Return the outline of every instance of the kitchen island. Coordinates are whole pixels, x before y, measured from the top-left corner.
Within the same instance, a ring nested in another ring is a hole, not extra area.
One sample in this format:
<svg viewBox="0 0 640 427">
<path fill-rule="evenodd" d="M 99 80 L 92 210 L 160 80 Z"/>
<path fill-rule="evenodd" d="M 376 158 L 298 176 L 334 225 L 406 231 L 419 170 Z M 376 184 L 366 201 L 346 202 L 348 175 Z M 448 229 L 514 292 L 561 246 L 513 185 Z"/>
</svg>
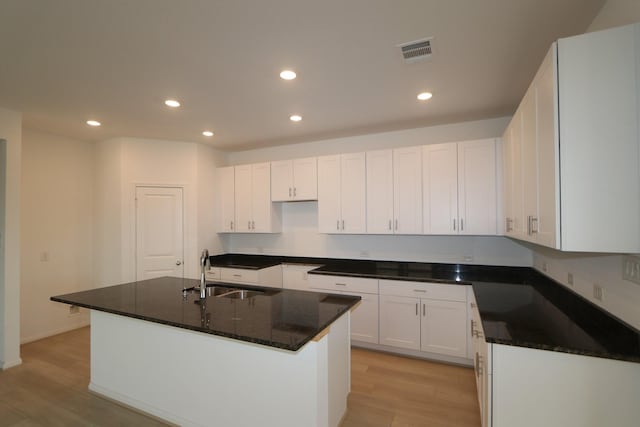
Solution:
<svg viewBox="0 0 640 427">
<path fill-rule="evenodd" d="M 234 291 L 238 286 L 211 282 L 203 304 L 197 291 L 182 291 L 200 284 L 195 280 L 164 277 L 53 297 L 52 300 L 91 309 L 91 391 L 173 423 L 186 426 L 248 426 L 261 425 L 294 426 L 337 426 L 346 410 L 346 400 L 350 387 L 350 311 L 359 301 L 359 297 L 279 289 L 242 287 L 245 292 Z"/>
</svg>

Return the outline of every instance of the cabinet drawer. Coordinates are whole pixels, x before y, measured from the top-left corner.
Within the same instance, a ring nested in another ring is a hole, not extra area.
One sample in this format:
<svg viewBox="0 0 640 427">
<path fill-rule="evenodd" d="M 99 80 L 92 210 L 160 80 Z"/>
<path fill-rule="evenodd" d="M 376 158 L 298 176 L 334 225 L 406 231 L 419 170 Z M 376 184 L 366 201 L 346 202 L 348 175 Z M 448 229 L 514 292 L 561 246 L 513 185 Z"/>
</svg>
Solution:
<svg viewBox="0 0 640 427">
<path fill-rule="evenodd" d="M 234 282 L 253 283 L 258 283 L 258 270 L 250 270 L 231 268 L 221 268 L 221 280 L 224 281 Z"/>
<path fill-rule="evenodd" d="M 320 275 L 316 274 L 310 274 L 308 279 L 310 288 L 315 289 L 320 289 L 332 291 L 339 291 L 358 292 L 372 294 L 378 294 L 378 280 L 376 279 L 352 277 Z"/>
<path fill-rule="evenodd" d="M 219 267 L 211 267 L 210 269 L 205 271 L 205 279 L 208 280 L 220 280 L 221 278 L 221 272 Z"/>
<path fill-rule="evenodd" d="M 436 299 L 441 300 L 466 302 L 466 286 L 442 284 L 418 282 L 389 280 L 379 280 L 380 295 L 387 295 L 407 297 Z"/>
</svg>

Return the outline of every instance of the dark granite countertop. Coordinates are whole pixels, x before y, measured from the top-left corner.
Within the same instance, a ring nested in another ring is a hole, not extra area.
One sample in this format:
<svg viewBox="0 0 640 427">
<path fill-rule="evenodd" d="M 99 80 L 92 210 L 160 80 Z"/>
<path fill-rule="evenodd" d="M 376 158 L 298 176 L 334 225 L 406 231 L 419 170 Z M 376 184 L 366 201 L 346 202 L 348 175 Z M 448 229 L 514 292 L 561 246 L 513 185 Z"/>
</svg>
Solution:
<svg viewBox="0 0 640 427">
<path fill-rule="evenodd" d="M 230 257 L 239 263 L 270 263 L 274 265 L 285 263 L 317 264 L 322 266 L 308 273 L 316 274 L 361 277 L 383 279 L 445 283 L 456 285 L 472 285 L 480 314 L 487 342 L 631 361 L 640 363 L 640 332 L 582 297 L 529 267 L 512 267 L 361 260 L 289 257 L 280 256 L 227 254 L 218 257 Z"/>
<path fill-rule="evenodd" d="M 204 305 L 199 302 L 199 292 L 189 291 L 183 294 L 182 289 L 200 285 L 198 280 L 164 277 L 51 297 L 51 300 L 87 308 L 187 329 L 288 350 L 296 351 L 360 301 L 361 297 L 271 288 L 244 286 L 214 282 L 208 282 L 210 286 L 222 286 L 260 291 L 258 295 L 246 299 L 208 296 Z M 209 287 L 209 294 L 216 291 Z"/>
</svg>

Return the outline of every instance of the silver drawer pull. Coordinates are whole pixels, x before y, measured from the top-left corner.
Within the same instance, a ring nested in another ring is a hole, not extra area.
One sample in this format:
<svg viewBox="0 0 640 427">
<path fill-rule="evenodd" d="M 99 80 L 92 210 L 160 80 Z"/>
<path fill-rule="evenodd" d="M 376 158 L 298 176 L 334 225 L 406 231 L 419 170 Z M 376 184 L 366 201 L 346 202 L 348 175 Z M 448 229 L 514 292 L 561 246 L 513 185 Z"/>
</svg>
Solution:
<svg viewBox="0 0 640 427">
<path fill-rule="evenodd" d="M 414 292 L 426 293 L 427 292 L 426 290 L 414 289 Z"/>
<path fill-rule="evenodd" d="M 343 283 L 335 283 L 335 285 L 340 286 L 347 286 L 347 284 Z"/>
<path fill-rule="evenodd" d="M 240 274 L 233 274 L 233 277 L 236 277 L 240 278 L 243 276 Z"/>
</svg>

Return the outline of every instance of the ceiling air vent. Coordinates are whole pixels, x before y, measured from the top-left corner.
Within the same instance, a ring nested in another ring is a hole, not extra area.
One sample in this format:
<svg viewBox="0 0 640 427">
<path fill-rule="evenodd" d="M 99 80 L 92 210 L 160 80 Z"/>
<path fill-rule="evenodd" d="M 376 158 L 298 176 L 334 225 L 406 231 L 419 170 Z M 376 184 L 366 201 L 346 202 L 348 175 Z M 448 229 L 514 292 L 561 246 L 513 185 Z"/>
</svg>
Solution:
<svg viewBox="0 0 640 427">
<path fill-rule="evenodd" d="M 402 53 L 406 63 L 413 63 L 421 61 L 430 58 L 432 51 L 432 37 L 427 38 L 419 40 L 398 45 L 401 49 Z"/>
</svg>

